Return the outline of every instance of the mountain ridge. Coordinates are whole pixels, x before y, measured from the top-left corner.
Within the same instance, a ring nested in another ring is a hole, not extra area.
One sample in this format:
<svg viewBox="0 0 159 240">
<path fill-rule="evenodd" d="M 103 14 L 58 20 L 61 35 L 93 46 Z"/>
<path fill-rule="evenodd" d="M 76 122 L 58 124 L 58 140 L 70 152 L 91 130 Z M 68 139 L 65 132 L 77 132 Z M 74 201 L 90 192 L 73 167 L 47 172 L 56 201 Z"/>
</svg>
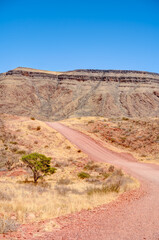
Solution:
<svg viewBox="0 0 159 240">
<path fill-rule="evenodd" d="M 61 72 L 48 71 L 28 68 L 19 67 L 0 75 L 0 113 L 4 113 L 28 116 L 33 116 L 42 120 L 58 120 L 71 117 L 90 116 L 119 117 L 123 116 L 128 117 L 159 117 L 159 74 L 142 71 L 122 70 L 109 70 L 81 69 L 71 71 Z"/>
<path fill-rule="evenodd" d="M 95 72 L 93 73 L 98 72 L 106 72 L 104 73 L 108 72 L 121 73 L 131 73 L 148 74 L 159 75 L 159 73 L 155 72 L 146 71 L 138 70 L 128 70 L 112 69 L 78 69 L 63 71 L 54 71 L 39 69 L 32 68 L 26 67 L 17 67 L 17 68 L 10 70 L 9 70 L 6 72 L 5 73 L 12 71 L 17 71 L 19 70 L 24 71 L 28 71 L 32 72 L 30 71 L 39 72 L 43 72 L 55 74 L 57 73 L 58 74 L 60 73 L 61 74 L 73 72 Z M 3 74 L 2 72 L 1 74 Z"/>
</svg>

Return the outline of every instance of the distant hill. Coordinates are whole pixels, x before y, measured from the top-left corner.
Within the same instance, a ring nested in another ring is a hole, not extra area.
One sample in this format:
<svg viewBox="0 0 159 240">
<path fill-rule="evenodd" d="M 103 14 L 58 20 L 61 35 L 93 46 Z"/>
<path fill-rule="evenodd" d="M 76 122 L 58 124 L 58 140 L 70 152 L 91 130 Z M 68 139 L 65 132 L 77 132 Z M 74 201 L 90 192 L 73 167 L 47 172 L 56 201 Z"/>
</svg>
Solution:
<svg viewBox="0 0 159 240">
<path fill-rule="evenodd" d="M 139 71 L 101 70 L 79 70 L 64 72 L 53 72 L 20 67 L 13 70 L 0 74 L 0 113 L 4 113 L 27 116 L 31 116 L 43 120 L 58 120 L 70 117 L 91 116 L 120 117 L 120 116 L 131 117 L 159 117 L 159 74 Z"/>
</svg>

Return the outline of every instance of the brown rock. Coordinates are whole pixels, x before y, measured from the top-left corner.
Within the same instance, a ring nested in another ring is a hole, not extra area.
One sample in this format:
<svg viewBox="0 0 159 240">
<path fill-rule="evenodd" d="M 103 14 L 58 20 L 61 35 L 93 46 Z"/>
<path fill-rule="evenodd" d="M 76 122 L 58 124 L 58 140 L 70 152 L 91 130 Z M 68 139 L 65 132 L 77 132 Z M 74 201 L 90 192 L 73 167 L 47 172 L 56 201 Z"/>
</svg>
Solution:
<svg viewBox="0 0 159 240">
<path fill-rule="evenodd" d="M 24 68 L 17 68 L 6 73 L 0 74 L 0 113 L 5 113 L 17 115 L 30 116 L 43 120 L 58 120 L 70 117 L 89 116 L 120 117 L 118 116 L 133 117 L 152 117 L 159 116 L 159 74 L 136 71 L 95 70 L 78 70 L 66 72 L 53 72 Z"/>
</svg>

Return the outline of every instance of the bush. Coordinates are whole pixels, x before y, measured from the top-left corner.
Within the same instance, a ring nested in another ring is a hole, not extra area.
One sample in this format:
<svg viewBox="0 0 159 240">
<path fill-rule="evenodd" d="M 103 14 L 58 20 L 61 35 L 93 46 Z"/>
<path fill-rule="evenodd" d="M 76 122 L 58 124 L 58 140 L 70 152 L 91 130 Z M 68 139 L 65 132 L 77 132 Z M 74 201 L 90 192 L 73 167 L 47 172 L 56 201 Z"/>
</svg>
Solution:
<svg viewBox="0 0 159 240">
<path fill-rule="evenodd" d="M 33 117 L 31 117 L 31 120 L 35 120 L 35 118 Z"/>
<path fill-rule="evenodd" d="M 80 172 L 78 175 L 78 177 L 82 179 L 89 178 L 90 176 L 91 175 L 85 172 Z"/>
<path fill-rule="evenodd" d="M 91 161 L 92 162 L 88 162 L 84 167 L 85 170 L 94 170 L 99 167 L 98 166 L 98 165 Z"/>
<path fill-rule="evenodd" d="M 67 161 L 55 161 L 54 166 L 57 167 L 67 167 L 69 165 Z"/>
<path fill-rule="evenodd" d="M 71 188 L 64 186 L 55 186 L 55 190 L 59 193 L 58 194 L 65 196 L 68 192 L 71 192 Z"/>
<path fill-rule="evenodd" d="M 123 117 L 122 120 L 124 121 L 128 121 L 130 119 L 126 117 Z"/>
<path fill-rule="evenodd" d="M 9 171 L 12 170 L 14 162 L 13 160 L 7 160 L 5 164 L 6 167 Z"/>
<path fill-rule="evenodd" d="M 108 169 L 109 172 L 114 172 L 115 167 L 112 165 L 110 165 Z"/>
<path fill-rule="evenodd" d="M 12 196 L 11 196 L 8 194 L 4 192 L 0 192 L 0 201 L 12 201 L 10 200 L 14 197 Z"/>
<path fill-rule="evenodd" d="M 118 170 L 114 171 L 113 175 L 121 177 L 124 175 L 121 169 L 116 169 Z"/>
<path fill-rule="evenodd" d="M 18 149 L 16 148 L 12 148 L 11 151 L 13 152 L 17 152 Z"/>
<path fill-rule="evenodd" d="M 58 180 L 57 183 L 57 184 L 62 185 L 67 185 L 71 183 L 71 180 L 67 178 L 62 178 Z"/>
<path fill-rule="evenodd" d="M 94 132 L 92 133 L 98 133 L 100 131 L 96 129 L 92 131 Z"/>
<path fill-rule="evenodd" d="M 87 122 L 89 123 L 87 124 L 94 123 L 94 120 L 91 120 Z"/>
<path fill-rule="evenodd" d="M 41 154 L 37 153 L 32 153 L 28 155 L 24 155 L 21 160 L 31 169 L 33 173 L 34 180 L 35 184 L 38 180 L 38 179 L 43 177 L 47 175 L 55 173 L 56 169 L 56 168 L 50 166 L 51 158 Z"/>
<path fill-rule="evenodd" d="M 16 231 L 19 225 L 15 220 L 7 219 L 0 219 L 0 234 L 6 233 L 12 231 Z"/>
<path fill-rule="evenodd" d="M 36 129 L 37 131 L 41 129 L 40 125 L 39 127 L 38 125 Z"/>
<path fill-rule="evenodd" d="M 113 138 L 108 139 L 113 143 L 114 141 L 115 143 L 115 139 Z"/>
<path fill-rule="evenodd" d="M 26 154 L 26 151 L 24 150 L 19 150 L 15 153 L 20 154 L 24 154 L 22 155 Z"/>
<path fill-rule="evenodd" d="M 71 149 L 71 147 L 69 146 L 67 146 L 66 149 Z"/>
<path fill-rule="evenodd" d="M 12 144 L 16 145 L 18 143 L 14 141 L 10 141 L 10 144 Z"/>
<path fill-rule="evenodd" d="M 105 179 L 109 177 L 110 175 L 111 174 L 106 172 L 101 175 L 105 178 L 103 179 Z"/>
<path fill-rule="evenodd" d="M 100 188 L 90 188 L 87 190 L 87 194 L 90 195 L 98 193 L 99 194 L 105 194 L 111 192 L 116 192 L 118 193 L 120 189 L 121 182 L 120 180 L 116 182 L 109 185 L 104 185 Z"/>
</svg>

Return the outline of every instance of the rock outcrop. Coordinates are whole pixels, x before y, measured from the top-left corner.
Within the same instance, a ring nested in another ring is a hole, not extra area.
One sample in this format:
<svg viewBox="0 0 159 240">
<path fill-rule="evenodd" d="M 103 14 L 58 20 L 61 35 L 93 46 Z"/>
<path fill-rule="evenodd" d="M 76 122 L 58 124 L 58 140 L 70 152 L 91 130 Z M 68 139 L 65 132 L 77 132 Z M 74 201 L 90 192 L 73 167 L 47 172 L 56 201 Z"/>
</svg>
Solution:
<svg viewBox="0 0 159 240">
<path fill-rule="evenodd" d="M 128 117 L 159 117 L 159 74 L 137 71 L 100 70 L 79 70 L 64 72 L 53 72 L 20 67 L 5 73 L 0 74 L 0 113 L 4 113 L 27 116 L 31 116 L 43 120 L 57 120 L 70 117 L 91 116 L 119 117 L 123 116 Z"/>
</svg>

